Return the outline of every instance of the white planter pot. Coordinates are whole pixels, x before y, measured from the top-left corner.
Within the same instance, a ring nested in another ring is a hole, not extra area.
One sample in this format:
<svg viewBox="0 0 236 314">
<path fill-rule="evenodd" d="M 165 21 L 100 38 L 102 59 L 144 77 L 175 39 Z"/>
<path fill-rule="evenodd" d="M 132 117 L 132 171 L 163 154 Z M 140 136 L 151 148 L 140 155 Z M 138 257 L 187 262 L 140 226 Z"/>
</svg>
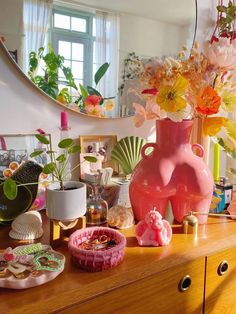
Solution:
<svg viewBox="0 0 236 314">
<path fill-rule="evenodd" d="M 59 182 L 54 183 L 49 185 L 46 190 L 46 210 L 47 216 L 51 219 L 59 220 L 64 221 L 68 221 L 76 219 L 82 216 L 86 213 L 86 186 L 84 183 L 76 181 L 69 181 L 64 183 L 65 188 L 76 188 L 69 190 L 60 190 L 60 186 Z"/>
</svg>

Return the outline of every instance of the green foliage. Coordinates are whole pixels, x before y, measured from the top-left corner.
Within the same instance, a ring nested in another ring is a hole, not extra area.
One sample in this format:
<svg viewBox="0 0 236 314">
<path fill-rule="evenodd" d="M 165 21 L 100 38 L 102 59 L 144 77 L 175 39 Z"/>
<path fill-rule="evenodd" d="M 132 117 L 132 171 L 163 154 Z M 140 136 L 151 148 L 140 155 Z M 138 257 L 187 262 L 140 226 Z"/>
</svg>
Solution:
<svg viewBox="0 0 236 314">
<path fill-rule="evenodd" d="M 5 180 L 3 184 L 3 191 L 6 197 L 10 200 L 14 200 L 16 198 L 17 194 L 17 185 L 15 181 L 10 178 L 9 178 Z"/>
<path fill-rule="evenodd" d="M 52 174 L 54 178 L 60 182 L 61 189 L 64 189 L 64 185 L 63 181 L 69 173 L 67 171 L 67 165 L 69 161 L 70 155 L 80 152 L 80 146 L 76 145 L 73 139 L 68 138 L 61 140 L 58 144 L 58 148 L 60 148 L 60 152 L 58 156 L 57 151 L 51 150 L 52 145 L 51 141 L 41 134 L 35 135 L 39 142 L 47 146 L 46 154 L 50 157 L 50 162 L 45 165 L 44 164 L 43 173 L 48 174 Z M 4 194 L 9 200 L 13 200 L 17 197 L 18 185 L 22 186 L 23 185 L 29 185 L 27 184 L 19 184 L 14 180 L 10 178 L 5 179 L 7 180 L 2 180 L 3 190 Z M 31 153 L 29 157 L 33 158 L 40 155 L 46 151 L 38 150 Z M 97 158 L 88 156 L 85 156 L 85 160 L 89 161 L 89 162 L 93 163 L 97 162 Z M 71 173 L 79 167 L 80 163 L 79 163 L 71 169 L 70 172 Z M 28 183 L 31 184 L 38 184 L 38 182 Z"/>
<path fill-rule="evenodd" d="M 101 79 L 105 74 L 109 67 L 109 63 L 104 63 L 97 71 L 95 74 L 94 79 L 96 85 L 98 84 Z"/>
<path fill-rule="evenodd" d="M 59 156 L 56 151 L 50 149 L 52 146 L 51 142 L 42 135 L 39 134 L 35 136 L 40 142 L 47 145 L 47 150 L 46 152 L 49 156 L 52 161 L 44 166 L 43 171 L 46 174 L 52 174 L 54 178 L 58 180 L 62 189 L 64 188 L 63 182 L 66 177 L 69 173 L 67 173 L 67 165 L 69 161 L 70 155 L 80 152 L 80 146 L 76 145 L 73 139 L 69 138 L 64 139 L 59 142 L 57 146 L 60 150 Z M 93 157 L 85 157 L 85 161 L 86 160 L 93 163 L 97 162 L 97 158 Z M 33 157 L 43 153 L 42 149 L 34 152 L 29 156 Z M 69 171 L 72 172 L 77 169 L 80 164 L 78 164 Z"/>
<path fill-rule="evenodd" d="M 217 6 L 217 10 L 220 14 L 220 16 L 217 22 L 217 26 L 218 26 L 220 32 L 220 36 L 225 36 L 232 37 L 234 34 L 234 24 L 236 9 L 236 7 L 231 0 L 228 2 L 228 6 L 222 5 Z"/>
<path fill-rule="evenodd" d="M 29 71 L 28 73 L 31 80 L 42 90 L 50 96 L 55 99 L 59 96 L 63 96 L 63 98 L 67 103 L 71 103 L 71 97 L 68 88 L 64 88 L 60 91 L 58 85 L 60 84 L 58 83 L 69 86 L 77 90 L 78 89 L 76 85 L 70 68 L 64 66 L 64 57 L 60 56 L 61 55 L 56 55 L 50 43 L 48 46 L 48 52 L 44 55 L 45 49 L 44 47 L 39 48 L 38 52 L 31 52 L 29 55 Z M 58 74 L 61 69 L 65 76 L 66 81 L 59 81 Z M 41 66 L 43 60 L 44 61 L 43 70 L 45 75 L 39 75 L 37 74 L 39 66 Z"/>
</svg>

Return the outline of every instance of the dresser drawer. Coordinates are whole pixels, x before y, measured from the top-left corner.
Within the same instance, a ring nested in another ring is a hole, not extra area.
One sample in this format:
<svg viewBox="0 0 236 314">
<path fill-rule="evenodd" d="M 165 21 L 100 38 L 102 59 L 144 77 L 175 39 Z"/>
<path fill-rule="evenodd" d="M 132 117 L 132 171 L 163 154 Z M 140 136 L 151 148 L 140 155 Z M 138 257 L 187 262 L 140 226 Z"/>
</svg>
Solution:
<svg viewBox="0 0 236 314">
<path fill-rule="evenodd" d="M 228 313 L 236 314 L 236 248 L 232 248 L 213 255 L 207 257 L 206 262 L 206 279 L 205 302 L 205 313 L 213 314 L 218 313 Z"/>
<path fill-rule="evenodd" d="M 177 313 L 179 314 L 202 313 L 203 296 L 204 286 L 204 257 L 195 261 L 172 268 L 167 271 L 161 272 L 153 276 L 135 282 L 126 286 L 121 287 L 105 294 L 98 295 L 98 296 L 76 306 L 63 311 L 63 313 L 67 313 L 76 314 L 81 313 L 124 314 L 137 313 L 144 314 L 151 313 L 160 314 L 164 313 L 171 314 Z M 182 282 L 180 280 L 186 277 Z M 180 291 L 181 287 L 184 291 Z"/>
</svg>

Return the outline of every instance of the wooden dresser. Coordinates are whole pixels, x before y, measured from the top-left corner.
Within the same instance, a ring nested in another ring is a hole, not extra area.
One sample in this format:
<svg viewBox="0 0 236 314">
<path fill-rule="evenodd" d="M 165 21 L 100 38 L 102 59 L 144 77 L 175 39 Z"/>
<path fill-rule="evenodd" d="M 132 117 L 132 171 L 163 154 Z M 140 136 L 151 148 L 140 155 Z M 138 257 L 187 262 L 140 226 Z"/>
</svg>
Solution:
<svg viewBox="0 0 236 314">
<path fill-rule="evenodd" d="M 181 226 L 173 225 L 173 237 L 170 245 L 166 247 L 139 247 L 132 228 L 123 232 L 127 237 L 127 245 L 125 259 L 121 264 L 113 269 L 97 273 L 89 273 L 80 270 L 73 265 L 68 254 L 66 239 L 58 250 L 66 256 L 66 266 L 64 272 L 54 280 L 44 285 L 25 290 L 16 290 L 0 289 L 0 314 L 12 314 L 16 313 L 25 314 L 67 313 L 86 314 L 104 313 L 108 314 L 151 313 L 183 314 L 200 313 L 236 313 L 236 221 L 225 218 L 209 218 L 207 225 L 200 226 L 198 236 L 181 234 Z M 20 245 L 18 241 L 12 240 L 8 237 L 9 227 L 0 227 L 0 248 L 13 247 Z M 41 242 L 48 243 L 48 233 L 49 223 L 44 215 L 44 225 L 45 232 Z M 180 291 L 182 287 L 184 291 Z"/>
</svg>

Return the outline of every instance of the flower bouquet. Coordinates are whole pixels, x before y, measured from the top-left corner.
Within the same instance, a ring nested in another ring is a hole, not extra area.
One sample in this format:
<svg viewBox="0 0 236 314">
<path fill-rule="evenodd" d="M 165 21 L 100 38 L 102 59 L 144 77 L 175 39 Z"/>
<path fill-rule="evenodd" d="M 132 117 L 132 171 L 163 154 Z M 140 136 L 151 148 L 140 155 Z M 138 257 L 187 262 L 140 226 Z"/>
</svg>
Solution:
<svg viewBox="0 0 236 314">
<path fill-rule="evenodd" d="M 176 58 L 168 57 L 163 60 L 156 58 L 144 65 L 144 70 L 141 80 L 144 86 L 142 94 L 146 99 L 146 106 L 144 107 L 134 102 L 135 114 L 134 122 L 137 127 L 141 126 L 145 120 L 168 118 L 177 122 L 187 119 L 200 118 L 203 120 L 203 135 L 215 136 L 224 128 L 228 136 L 234 141 L 236 141 L 236 123 L 229 118 L 230 114 L 236 110 L 236 34 L 234 28 L 236 7 L 230 0 L 227 7 L 222 5 L 222 0 L 217 7 L 218 15 L 216 26 L 210 40 L 205 43 L 203 51 L 200 51 L 196 42 L 189 55 L 185 46 Z"/>
</svg>

